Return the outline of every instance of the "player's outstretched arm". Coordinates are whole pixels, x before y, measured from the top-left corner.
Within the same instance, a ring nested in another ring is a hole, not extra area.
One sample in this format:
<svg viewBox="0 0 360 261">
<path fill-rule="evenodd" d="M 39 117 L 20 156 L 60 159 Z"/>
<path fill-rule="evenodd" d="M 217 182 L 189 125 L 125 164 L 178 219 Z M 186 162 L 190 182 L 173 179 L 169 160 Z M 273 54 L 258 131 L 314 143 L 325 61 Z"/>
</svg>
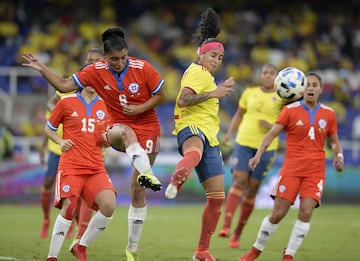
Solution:
<svg viewBox="0 0 360 261">
<path fill-rule="evenodd" d="M 285 126 L 280 124 L 275 123 L 273 126 L 269 131 L 264 137 L 254 157 L 249 160 L 249 162 L 248 166 L 253 170 L 254 170 L 259 162 L 262 155 L 264 153 L 275 137 L 277 137 L 285 128 Z"/>
<path fill-rule="evenodd" d="M 42 74 L 42 75 L 53 87 L 61 92 L 69 92 L 77 89 L 77 86 L 75 84 L 74 80 L 71 78 L 65 78 L 57 74 L 49 69 L 45 64 L 40 61 L 40 59 L 33 54 L 31 53 L 24 53 L 22 57 L 29 63 L 23 63 L 22 65 L 33 69 L 36 70 Z"/>
</svg>

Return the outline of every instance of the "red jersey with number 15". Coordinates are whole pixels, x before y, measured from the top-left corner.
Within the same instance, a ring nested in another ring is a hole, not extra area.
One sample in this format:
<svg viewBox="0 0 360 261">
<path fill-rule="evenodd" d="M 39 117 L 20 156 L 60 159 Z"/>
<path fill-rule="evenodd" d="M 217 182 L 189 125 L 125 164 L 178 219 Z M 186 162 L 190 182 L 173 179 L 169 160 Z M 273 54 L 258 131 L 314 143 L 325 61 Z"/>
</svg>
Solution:
<svg viewBox="0 0 360 261">
<path fill-rule="evenodd" d="M 70 139 L 75 143 L 69 151 L 62 152 L 59 163 L 58 170 L 68 170 L 68 174 L 94 174 L 100 172 L 106 172 L 103 159 L 102 144 L 103 146 L 101 134 L 106 129 L 106 125 L 110 117 L 107 111 L 104 101 L 98 96 L 89 103 L 87 103 L 80 93 L 76 93 L 64 97 L 59 100 L 51 114 L 49 119 L 46 124 L 51 130 L 56 131 L 61 122 L 63 126 L 63 139 Z"/>
<path fill-rule="evenodd" d="M 306 106 L 303 101 L 298 101 L 284 107 L 277 119 L 276 123 L 284 125 L 286 130 L 286 151 L 284 161 L 280 175 L 295 176 L 310 176 L 325 177 L 325 166 L 326 162 L 325 155 L 325 151 L 324 147 L 327 136 L 337 133 L 337 125 L 335 113 L 332 109 L 320 103 L 318 103 L 317 107 L 312 111 Z"/>
<path fill-rule="evenodd" d="M 92 86 L 98 94 L 105 102 L 114 123 L 118 123 L 127 124 L 135 130 L 148 131 L 160 135 L 160 125 L 156 113 L 154 109 L 149 110 L 134 116 L 128 116 L 123 113 L 122 104 L 142 104 L 149 100 L 153 94 L 155 94 L 163 87 L 164 81 L 159 74 L 147 61 L 129 57 L 126 63 L 124 70 L 119 74 L 115 72 L 110 68 L 105 60 L 90 64 L 80 71 L 71 75 L 79 87 Z"/>
</svg>

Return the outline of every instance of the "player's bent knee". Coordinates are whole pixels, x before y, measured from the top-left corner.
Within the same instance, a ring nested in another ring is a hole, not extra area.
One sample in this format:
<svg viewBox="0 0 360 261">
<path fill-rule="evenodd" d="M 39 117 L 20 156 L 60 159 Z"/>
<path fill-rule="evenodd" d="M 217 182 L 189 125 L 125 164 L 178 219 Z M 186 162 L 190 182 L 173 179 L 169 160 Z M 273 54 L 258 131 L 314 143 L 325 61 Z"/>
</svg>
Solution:
<svg viewBox="0 0 360 261">
<path fill-rule="evenodd" d="M 115 193 L 111 190 L 104 190 L 100 192 L 95 199 L 95 202 L 98 206 L 100 211 L 104 216 L 108 217 L 112 216 L 113 213 L 115 209 L 116 204 L 116 200 Z"/>
</svg>

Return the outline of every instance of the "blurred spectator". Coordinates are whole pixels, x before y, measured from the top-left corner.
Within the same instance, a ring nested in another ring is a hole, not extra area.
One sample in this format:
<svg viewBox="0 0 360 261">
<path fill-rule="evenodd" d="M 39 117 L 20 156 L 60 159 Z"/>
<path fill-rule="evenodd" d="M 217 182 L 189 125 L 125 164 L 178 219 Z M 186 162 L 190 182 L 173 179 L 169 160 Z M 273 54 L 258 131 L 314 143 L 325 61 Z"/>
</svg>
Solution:
<svg viewBox="0 0 360 261">
<path fill-rule="evenodd" d="M 0 161 L 4 160 L 8 160 L 12 158 L 13 156 L 14 146 L 13 135 L 10 130 L 10 129 L 4 120 L 0 119 Z"/>
<path fill-rule="evenodd" d="M 15 5 L 13 1 L 6 0 L 2 0 L 0 3 L 0 44 L 4 44 L 8 46 L 14 44 L 14 40 L 18 34 L 19 30 L 19 28 L 16 22 L 14 21 L 16 8 L 15 9 Z"/>
<path fill-rule="evenodd" d="M 32 111 L 30 118 L 30 121 L 24 122 L 23 121 L 22 128 L 23 134 L 26 136 L 40 136 L 42 135 L 46 120 L 45 119 L 45 111 L 43 108 L 42 104 L 34 104 L 34 108 L 33 106 Z"/>
<path fill-rule="evenodd" d="M 23 103 L 19 102 L 16 102 L 14 106 L 12 118 L 10 125 L 10 128 L 12 132 L 15 136 L 24 136 L 25 134 L 23 128 L 23 124 L 29 121 L 29 116 L 27 111 L 26 108 Z"/>
</svg>

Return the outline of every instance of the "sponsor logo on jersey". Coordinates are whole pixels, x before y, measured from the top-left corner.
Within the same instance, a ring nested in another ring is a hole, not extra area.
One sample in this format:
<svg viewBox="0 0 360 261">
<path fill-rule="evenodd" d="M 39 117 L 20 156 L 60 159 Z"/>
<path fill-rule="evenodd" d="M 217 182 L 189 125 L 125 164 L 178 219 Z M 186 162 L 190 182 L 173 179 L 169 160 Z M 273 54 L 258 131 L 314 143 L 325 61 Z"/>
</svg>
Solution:
<svg viewBox="0 0 360 261">
<path fill-rule="evenodd" d="M 296 124 L 296 126 L 300 126 L 304 125 L 302 121 L 300 120 L 298 120 Z"/>
<path fill-rule="evenodd" d="M 72 112 L 71 117 L 77 117 L 80 115 L 76 112 L 78 111 L 73 111 L 73 114 Z"/>
</svg>

